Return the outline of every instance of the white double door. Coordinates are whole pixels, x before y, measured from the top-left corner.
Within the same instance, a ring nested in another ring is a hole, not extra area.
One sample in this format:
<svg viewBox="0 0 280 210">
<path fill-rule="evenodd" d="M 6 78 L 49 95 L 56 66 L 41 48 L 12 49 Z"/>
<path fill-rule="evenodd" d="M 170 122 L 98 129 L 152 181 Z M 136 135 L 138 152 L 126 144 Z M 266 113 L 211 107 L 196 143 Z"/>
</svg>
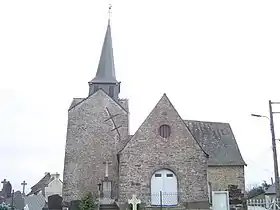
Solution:
<svg viewBox="0 0 280 210">
<path fill-rule="evenodd" d="M 154 205 L 160 205 L 162 202 L 162 205 L 167 206 L 173 205 L 177 205 L 178 201 L 177 184 L 177 179 L 174 173 L 168 170 L 164 169 L 162 169 L 153 174 L 153 175 L 151 179 L 151 204 Z"/>
</svg>

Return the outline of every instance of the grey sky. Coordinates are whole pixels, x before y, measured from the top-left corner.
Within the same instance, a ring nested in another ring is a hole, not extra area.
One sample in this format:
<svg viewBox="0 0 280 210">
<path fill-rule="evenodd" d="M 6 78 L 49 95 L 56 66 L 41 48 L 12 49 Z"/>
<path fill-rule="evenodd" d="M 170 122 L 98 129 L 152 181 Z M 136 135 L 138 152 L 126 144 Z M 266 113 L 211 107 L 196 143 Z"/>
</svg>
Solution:
<svg viewBox="0 0 280 210">
<path fill-rule="evenodd" d="M 250 117 L 250 113 L 268 115 L 268 99 L 280 100 L 279 88 L 280 52 L 280 1 L 235 1 L 135 0 L 113 0 L 112 21 L 112 33 L 117 79 L 121 81 L 121 97 L 130 99 L 131 125 L 131 134 L 137 129 L 163 94 L 166 93 L 182 117 L 186 119 L 230 122 L 243 156 L 248 165 L 246 169 L 246 184 L 254 184 L 265 180 L 269 181 L 273 174 L 273 170 L 269 122 L 265 119 Z M 9 179 L 16 189 L 21 189 L 20 182 L 26 180 L 29 188 L 39 180 L 46 171 L 63 173 L 64 150 L 67 122 L 67 110 L 73 97 L 85 97 L 88 93 L 88 81 L 92 79 L 96 72 L 107 22 L 108 1 L 101 0 L 89 1 L 49 1 L 28 0 L 24 1 L 0 1 L 0 131 L 1 149 L 0 158 L 1 162 L 0 177 Z M 276 135 L 280 137 L 280 116 L 275 116 Z"/>
</svg>

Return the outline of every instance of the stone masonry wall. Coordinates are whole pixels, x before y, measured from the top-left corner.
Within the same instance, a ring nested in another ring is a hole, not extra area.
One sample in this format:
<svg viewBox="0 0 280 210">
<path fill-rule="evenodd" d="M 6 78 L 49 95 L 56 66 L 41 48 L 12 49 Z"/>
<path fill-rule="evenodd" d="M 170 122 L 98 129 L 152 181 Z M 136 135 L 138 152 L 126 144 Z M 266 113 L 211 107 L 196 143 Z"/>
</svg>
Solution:
<svg viewBox="0 0 280 210">
<path fill-rule="evenodd" d="M 118 145 L 127 141 L 128 135 L 128 113 L 120 106 L 101 90 L 100 90 L 70 110 L 68 114 L 68 123 L 65 156 L 63 183 L 63 200 L 67 202 L 80 199 L 85 193 L 90 192 L 97 193 L 98 185 L 104 179 L 105 171 L 105 161 L 111 162 L 109 165 L 109 180 L 113 181 L 114 196 L 117 194 L 116 189 L 118 181 L 118 165 L 116 153 Z M 108 108 L 112 115 L 120 114 L 114 118 L 116 126 L 123 125 L 119 129 L 121 136 L 120 142 L 119 142 L 116 131 L 112 131 L 114 126 L 111 120 L 107 120 L 109 117 L 106 107 Z"/>
<path fill-rule="evenodd" d="M 243 194 L 245 190 L 245 189 L 244 166 L 209 166 L 208 169 L 208 181 L 210 181 L 212 186 L 212 191 L 217 191 L 221 190 L 223 191 L 227 189 L 229 184 L 230 185 L 238 185 L 238 188 L 242 190 Z"/>
<path fill-rule="evenodd" d="M 154 109 L 129 142 L 120 155 L 120 193 L 119 202 L 125 202 L 134 194 L 138 195 L 144 202 L 149 203 L 151 186 L 151 177 L 158 169 L 168 169 L 174 172 L 177 177 L 178 183 L 178 192 L 180 192 L 179 198 L 179 202 L 208 201 L 207 184 L 207 157 L 190 133 L 186 126 L 170 102 L 168 98 L 164 95 Z M 159 127 L 163 124 L 168 124 L 171 128 L 171 135 L 167 138 L 162 138 L 159 134 Z"/>
</svg>

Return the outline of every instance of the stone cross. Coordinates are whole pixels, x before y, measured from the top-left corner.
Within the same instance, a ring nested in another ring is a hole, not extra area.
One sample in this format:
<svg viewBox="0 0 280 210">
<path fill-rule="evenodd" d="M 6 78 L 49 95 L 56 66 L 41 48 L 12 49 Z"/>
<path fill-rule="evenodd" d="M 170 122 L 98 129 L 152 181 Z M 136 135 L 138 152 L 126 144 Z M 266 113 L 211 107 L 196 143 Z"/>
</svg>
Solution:
<svg viewBox="0 0 280 210">
<path fill-rule="evenodd" d="M 133 194 L 132 197 L 133 198 L 128 200 L 128 204 L 132 204 L 132 210 L 137 210 L 137 204 L 140 204 L 141 203 L 140 199 L 137 199 L 135 194 Z"/>
<path fill-rule="evenodd" d="M 23 192 L 21 193 L 25 194 L 25 187 L 27 184 L 25 181 L 25 179 L 21 184 L 23 187 Z"/>
</svg>

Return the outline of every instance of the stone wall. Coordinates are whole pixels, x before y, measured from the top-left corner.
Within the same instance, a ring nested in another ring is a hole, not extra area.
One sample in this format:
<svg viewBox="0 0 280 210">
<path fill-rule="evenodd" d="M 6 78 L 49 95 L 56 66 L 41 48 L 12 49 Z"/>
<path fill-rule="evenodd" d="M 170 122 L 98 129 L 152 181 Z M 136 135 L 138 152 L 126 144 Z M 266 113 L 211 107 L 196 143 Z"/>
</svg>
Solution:
<svg viewBox="0 0 280 210">
<path fill-rule="evenodd" d="M 208 201 L 207 186 L 207 156 L 192 136 L 179 115 L 170 102 L 168 98 L 164 95 L 151 113 L 128 143 L 120 155 L 120 202 L 126 202 L 131 195 L 135 194 L 143 200 L 148 203 L 149 195 L 151 188 L 151 177 L 158 169 L 168 169 L 174 172 L 177 178 L 178 182 L 179 202 Z M 165 123 L 171 127 L 171 135 L 167 138 L 162 138 L 159 134 L 159 126 Z"/>
<path fill-rule="evenodd" d="M 87 192 L 97 193 L 98 185 L 104 177 L 105 173 L 105 161 L 109 161 L 109 178 L 113 183 L 113 194 L 117 195 L 116 188 L 118 181 L 118 166 L 117 157 L 118 145 L 122 145 L 126 143 L 128 136 L 128 113 L 118 104 L 101 90 L 100 90 L 68 111 L 68 121 L 67 136 L 65 154 L 63 185 L 63 199 L 66 203 L 72 200 L 79 200 Z M 117 115 L 114 119 L 116 126 L 123 126 L 119 128 L 120 136 L 119 140 L 116 130 L 112 131 L 114 129 L 114 125 L 111 120 L 107 120 L 109 116 L 106 106 L 112 115 Z"/>
<path fill-rule="evenodd" d="M 245 166 L 209 166 L 208 169 L 208 181 L 211 182 L 211 186 L 213 191 L 223 191 L 227 189 L 228 189 L 228 185 L 237 185 L 240 190 L 244 193 L 245 189 L 244 167 Z"/>
</svg>

